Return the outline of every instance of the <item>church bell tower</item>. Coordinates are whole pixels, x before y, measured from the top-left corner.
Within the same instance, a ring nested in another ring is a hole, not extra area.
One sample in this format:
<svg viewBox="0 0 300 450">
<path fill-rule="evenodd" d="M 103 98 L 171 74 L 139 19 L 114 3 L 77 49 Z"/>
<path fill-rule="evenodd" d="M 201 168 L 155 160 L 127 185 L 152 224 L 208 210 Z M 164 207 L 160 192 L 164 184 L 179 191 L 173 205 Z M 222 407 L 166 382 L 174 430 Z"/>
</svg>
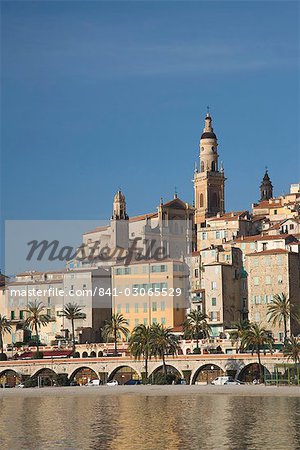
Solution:
<svg viewBox="0 0 300 450">
<path fill-rule="evenodd" d="M 207 218 L 215 216 L 219 213 L 221 215 L 225 213 L 224 191 L 225 181 L 224 171 L 222 165 L 219 170 L 217 146 L 218 147 L 217 139 L 212 126 L 212 119 L 208 110 L 205 119 L 205 125 L 200 140 L 200 171 L 195 167 L 194 180 L 195 210 L 195 223 L 199 226 L 204 223 Z"/>
</svg>

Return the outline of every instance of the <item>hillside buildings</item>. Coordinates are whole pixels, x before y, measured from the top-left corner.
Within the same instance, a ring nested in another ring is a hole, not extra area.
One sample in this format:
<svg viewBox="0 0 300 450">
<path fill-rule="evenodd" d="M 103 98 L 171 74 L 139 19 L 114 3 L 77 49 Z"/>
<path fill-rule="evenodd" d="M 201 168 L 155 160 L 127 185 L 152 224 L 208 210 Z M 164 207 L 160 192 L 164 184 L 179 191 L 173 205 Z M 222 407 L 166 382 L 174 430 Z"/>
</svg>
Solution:
<svg viewBox="0 0 300 450">
<path fill-rule="evenodd" d="M 289 193 L 275 198 L 273 185 L 268 170 L 264 173 L 259 189 L 259 201 L 252 204 L 252 211 L 225 211 L 225 175 L 223 167 L 219 162 L 218 139 L 213 127 L 211 114 L 207 112 L 199 146 L 200 150 L 199 161 L 194 172 L 194 206 L 187 203 L 174 194 L 174 198 L 166 202 L 161 199 L 155 211 L 132 217 L 128 214 L 125 194 L 120 190 L 114 195 L 111 219 L 107 224 L 84 233 L 82 239 L 81 257 L 68 262 L 62 271 L 53 273 L 28 272 L 17 276 L 8 282 L 0 292 L 0 313 L 5 315 L 13 322 L 13 341 L 28 339 L 22 325 L 26 316 L 25 309 L 32 296 L 12 295 L 13 288 L 22 286 L 28 293 L 30 288 L 58 287 L 71 292 L 92 290 L 93 295 L 88 298 L 77 295 L 71 298 L 61 297 L 55 294 L 44 295 L 41 299 L 51 319 L 47 327 L 41 330 L 41 340 L 47 343 L 57 340 L 70 338 L 70 325 L 61 313 L 67 301 L 74 301 L 84 307 L 85 319 L 76 323 L 76 337 L 81 342 L 101 340 L 100 329 L 112 313 L 121 313 L 128 320 L 130 332 L 138 324 L 160 323 L 180 331 L 186 314 L 192 309 L 198 309 L 207 315 L 213 336 L 223 336 L 234 322 L 248 318 L 269 328 L 267 308 L 277 294 L 285 293 L 294 305 L 300 305 L 299 257 L 300 223 L 300 183 L 292 184 Z M 272 327 L 275 338 L 281 341 L 283 334 L 283 324 Z M 292 321 L 287 325 L 292 333 L 300 333 L 296 324 Z M 176 290 L 180 290 L 180 295 L 164 295 Z M 99 295 L 99 289 L 104 289 L 105 295 Z"/>
</svg>

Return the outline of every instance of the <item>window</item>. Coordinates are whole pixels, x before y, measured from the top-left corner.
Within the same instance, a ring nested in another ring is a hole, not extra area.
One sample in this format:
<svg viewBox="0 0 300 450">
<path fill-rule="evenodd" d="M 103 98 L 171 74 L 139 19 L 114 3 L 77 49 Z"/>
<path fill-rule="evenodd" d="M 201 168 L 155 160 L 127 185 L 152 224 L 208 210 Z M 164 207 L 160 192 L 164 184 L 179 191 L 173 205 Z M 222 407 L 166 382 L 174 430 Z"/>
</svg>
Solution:
<svg viewBox="0 0 300 450">
<path fill-rule="evenodd" d="M 250 244 L 250 248 L 251 250 L 255 250 L 255 243 L 253 242 L 251 243 Z"/>
<path fill-rule="evenodd" d="M 261 295 L 258 295 L 256 301 L 257 304 L 261 304 L 261 299 L 262 301 Z"/>
<path fill-rule="evenodd" d="M 153 302 L 152 305 L 152 312 L 156 312 L 157 310 L 157 302 Z"/>
<path fill-rule="evenodd" d="M 217 285 L 216 281 L 212 281 L 211 284 L 211 288 L 212 290 L 216 290 L 217 289 Z"/>
<path fill-rule="evenodd" d="M 147 266 L 142 266 L 142 273 L 147 273 L 148 271 L 147 270 Z"/>
<path fill-rule="evenodd" d="M 157 324 L 157 318 L 153 318 L 152 320 L 152 324 Z"/>
<path fill-rule="evenodd" d="M 212 306 L 216 306 L 217 301 L 216 298 L 212 298 Z"/>
<path fill-rule="evenodd" d="M 242 243 L 241 245 L 241 249 L 244 250 L 246 249 L 246 243 Z"/>
<path fill-rule="evenodd" d="M 266 285 L 270 285 L 271 283 L 271 277 L 270 276 L 266 276 Z"/>
<path fill-rule="evenodd" d="M 129 304 L 127 303 L 125 307 L 126 314 L 127 313 L 129 313 Z"/>
<path fill-rule="evenodd" d="M 204 172 L 204 163 L 202 160 L 200 167 L 200 171 L 203 172 Z"/>
<path fill-rule="evenodd" d="M 215 161 L 212 161 L 211 166 L 211 171 L 213 171 L 213 173 L 216 169 L 216 165 Z"/>
<path fill-rule="evenodd" d="M 20 319 L 23 320 L 24 318 L 24 311 L 22 310 L 20 310 Z"/>
<path fill-rule="evenodd" d="M 143 306 L 143 312 L 146 313 L 147 313 L 148 307 L 147 303 L 144 303 Z"/>
<path fill-rule="evenodd" d="M 212 321 L 216 321 L 218 317 L 218 315 L 216 311 L 211 311 L 210 314 L 210 320 Z"/>
<path fill-rule="evenodd" d="M 202 240 L 207 240 L 207 232 L 202 232 Z M 204 255 L 203 255 L 204 257 L 206 256 Z"/>
<path fill-rule="evenodd" d="M 262 250 L 265 251 L 267 250 L 267 243 L 262 243 Z"/>
<path fill-rule="evenodd" d="M 139 304 L 137 303 L 135 303 L 135 313 L 138 313 L 139 311 Z"/>
<path fill-rule="evenodd" d="M 165 301 L 161 301 L 161 311 L 165 311 Z"/>
<path fill-rule="evenodd" d="M 148 324 L 148 319 L 146 318 L 144 318 L 143 321 L 144 326 L 147 326 Z"/>
<path fill-rule="evenodd" d="M 167 318 L 163 317 L 161 319 L 161 324 L 164 325 L 166 324 L 166 319 Z"/>
<path fill-rule="evenodd" d="M 11 320 L 14 320 L 15 318 L 15 311 L 11 311 Z"/>
<path fill-rule="evenodd" d="M 289 229 L 292 230 L 294 229 L 294 224 L 290 224 Z"/>
<path fill-rule="evenodd" d="M 199 205 L 201 209 L 204 205 L 204 197 L 202 193 L 200 194 L 200 198 Z"/>
<path fill-rule="evenodd" d="M 282 256 L 281 255 L 277 255 L 277 265 L 282 265 Z"/>
<path fill-rule="evenodd" d="M 200 277 L 199 276 L 199 269 L 195 269 L 194 272 L 195 279 L 196 278 Z"/>
<path fill-rule="evenodd" d="M 220 231 L 216 231 L 215 234 L 216 239 L 220 239 L 221 235 Z"/>
<path fill-rule="evenodd" d="M 151 267 L 151 271 L 152 273 L 163 272 L 167 272 L 167 265 L 154 265 L 152 266 Z"/>
<path fill-rule="evenodd" d="M 255 322 L 259 322 L 260 320 L 260 314 L 261 313 L 257 312 L 255 314 Z"/>
<path fill-rule="evenodd" d="M 121 306 L 119 303 L 117 306 L 117 312 L 120 313 L 121 313 Z"/>
<path fill-rule="evenodd" d="M 277 215 L 277 210 L 274 210 L 274 215 Z"/>
<path fill-rule="evenodd" d="M 264 261 L 265 259 L 265 264 L 266 266 L 270 266 L 271 260 L 270 262 L 270 257 L 269 256 L 265 256 Z"/>
<path fill-rule="evenodd" d="M 137 274 L 138 272 L 138 266 L 134 266 L 133 271 L 134 274 Z"/>
<path fill-rule="evenodd" d="M 49 309 L 51 308 L 47 309 L 47 316 L 50 317 L 51 315 L 51 309 Z"/>
<path fill-rule="evenodd" d="M 259 277 L 254 277 L 253 280 L 255 286 L 258 286 L 259 284 Z"/>
</svg>

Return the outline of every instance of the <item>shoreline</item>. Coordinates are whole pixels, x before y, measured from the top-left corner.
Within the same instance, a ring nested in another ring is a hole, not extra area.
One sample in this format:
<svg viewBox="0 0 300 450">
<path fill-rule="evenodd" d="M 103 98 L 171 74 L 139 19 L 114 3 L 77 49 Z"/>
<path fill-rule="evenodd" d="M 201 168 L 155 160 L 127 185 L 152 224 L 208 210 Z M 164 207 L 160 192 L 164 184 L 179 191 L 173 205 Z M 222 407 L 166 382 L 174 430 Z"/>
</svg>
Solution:
<svg viewBox="0 0 300 450">
<path fill-rule="evenodd" d="M 279 397 L 300 397 L 300 386 L 275 386 L 253 385 L 216 386 L 210 385 L 150 385 L 122 386 L 98 386 L 88 387 L 84 386 L 68 387 L 54 387 L 32 388 L 0 388 L 0 399 L 4 398 L 27 397 L 53 397 L 57 396 L 61 397 L 76 396 L 80 397 L 85 396 L 117 396 L 121 395 L 162 396 L 184 396 L 195 395 L 199 396 L 216 395 L 248 396 Z"/>
</svg>

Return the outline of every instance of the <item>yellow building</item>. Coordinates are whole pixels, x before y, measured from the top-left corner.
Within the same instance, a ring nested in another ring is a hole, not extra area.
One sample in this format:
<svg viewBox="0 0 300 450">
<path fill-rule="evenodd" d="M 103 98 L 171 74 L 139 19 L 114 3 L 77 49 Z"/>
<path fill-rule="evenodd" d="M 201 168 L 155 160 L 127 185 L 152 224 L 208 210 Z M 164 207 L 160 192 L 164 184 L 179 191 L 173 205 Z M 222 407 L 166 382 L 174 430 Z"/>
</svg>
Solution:
<svg viewBox="0 0 300 450">
<path fill-rule="evenodd" d="M 113 312 L 122 314 L 128 322 L 128 328 L 132 331 L 134 327 L 140 324 L 149 325 L 157 323 L 169 327 L 179 326 L 183 323 L 185 316 L 185 311 L 188 306 L 188 268 L 186 264 L 181 261 L 171 260 L 163 260 L 161 261 L 151 260 L 133 263 L 129 265 L 118 265 L 113 268 L 112 280 Z"/>
</svg>

